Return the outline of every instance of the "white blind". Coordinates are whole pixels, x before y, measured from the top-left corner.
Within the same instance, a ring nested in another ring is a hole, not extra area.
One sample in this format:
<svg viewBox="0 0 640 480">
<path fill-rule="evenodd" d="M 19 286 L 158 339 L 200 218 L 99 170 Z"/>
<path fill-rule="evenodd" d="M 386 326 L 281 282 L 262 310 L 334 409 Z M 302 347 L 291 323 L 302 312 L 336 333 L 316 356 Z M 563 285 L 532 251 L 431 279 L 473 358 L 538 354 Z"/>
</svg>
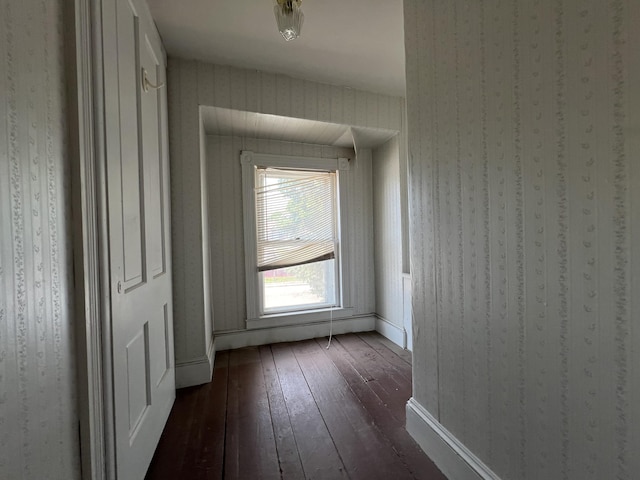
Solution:
<svg viewBox="0 0 640 480">
<path fill-rule="evenodd" d="M 320 172 L 260 168 L 256 169 L 256 189 L 255 194 L 256 206 L 257 254 L 258 270 L 263 271 L 310 263 L 334 258 L 337 238 L 336 219 L 336 177 L 334 172 Z"/>
</svg>

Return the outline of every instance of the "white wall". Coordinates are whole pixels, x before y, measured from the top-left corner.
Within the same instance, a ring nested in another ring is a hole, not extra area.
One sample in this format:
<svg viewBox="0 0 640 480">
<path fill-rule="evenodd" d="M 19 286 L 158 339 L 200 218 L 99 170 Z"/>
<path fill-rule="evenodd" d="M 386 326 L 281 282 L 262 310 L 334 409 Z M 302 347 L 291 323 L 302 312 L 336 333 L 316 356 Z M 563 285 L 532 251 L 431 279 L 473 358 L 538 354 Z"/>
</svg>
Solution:
<svg viewBox="0 0 640 480">
<path fill-rule="evenodd" d="M 354 149 L 237 137 L 209 135 L 207 139 L 209 204 L 212 269 L 212 295 L 215 314 L 214 328 L 216 332 L 245 329 L 246 311 L 246 287 L 243 224 L 243 213 L 240 154 L 243 149 L 259 153 L 308 156 L 322 158 L 350 158 L 349 192 L 351 202 L 349 206 L 352 213 L 346 212 L 352 223 L 359 222 L 353 228 L 352 250 L 356 258 L 350 258 L 352 303 L 356 315 L 374 312 L 374 286 L 372 278 L 373 256 L 371 198 L 371 158 L 356 159 Z"/>
<path fill-rule="evenodd" d="M 67 138 L 65 119 L 65 68 L 63 56 L 63 0 L 40 2 L 17 0 L 1 0 L 0 5 L 0 116 L 2 122 L 0 129 L 0 479 L 79 478 L 78 423 L 76 412 L 73 330 L 70 303 L 71 283 Z"/>
<path fill-rule="evenodd" d="M 636 478 L 640 469 L 640 386 L 640 341 L 638 287 L 640 280 L 640 61 L 638 57 L 640 4 L 633 0 L 483 1 L 405 0 L 405 25 L 411 204 L 411 265 L 416 342 L 414 346 L 414 398 L 475 455 L 503 479 L 571 478 L 575 479 Z"/>
<path fill-rule="evenodd" d="M 180 365 L 204 356 L 208 342 L 204 327 L 212 320 L 205 315 L 205 308 L 202 242 L 202 174 L 199 162 L 199 105 L 205 105 L 351 125 L 396 130 L 402 130 L 403 99 L 348 88 L 322 84 L 306 80 L 295 79 L 287 76 L 171 58 L 168 67 L 170 148 L 172 182 L 172 215 L 174 282 L 174 322 L 176 362 Z M 232 325 L 236 321 L 221 319 L 221 325 Z M 218 313 L 214 308 L 213 316 L 218 322 Z"/>
<path fill-rule="evenodd" d="M 375 250 L 375 280 L 376 314 L 385 320 L 401 328 L 403 324 L 403 293 L 402 289 L 403 273 L 403 243 L 401 213 L 400 156 L 398 135 L 377 148 L 373 150 L 373 205 Z"/>
</svg>

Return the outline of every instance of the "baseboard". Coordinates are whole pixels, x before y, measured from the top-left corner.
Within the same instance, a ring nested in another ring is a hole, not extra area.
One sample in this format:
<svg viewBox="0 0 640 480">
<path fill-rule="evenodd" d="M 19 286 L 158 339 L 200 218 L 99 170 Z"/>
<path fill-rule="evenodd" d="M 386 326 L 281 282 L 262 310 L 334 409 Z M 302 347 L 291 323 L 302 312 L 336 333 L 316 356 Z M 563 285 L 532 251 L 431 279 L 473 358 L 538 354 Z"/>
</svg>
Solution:
<svg viewBox="0 0 640 480">
<path fill-rule="evenodd" d="M 382 335 L 388 339 L 402 348 L 406 348 L 406 338 L 405 333 L 403 327 L 394 324 L 383 318 L 377 315 L 375 325 L 375 330 Z"/>
<path fill-rule="evenodd" d="M 406 428 L 409 433 L 447 478 L 454 480 L 501 480 L 498 476 L 493 472 L 452 434 L 435 419 L 428 411 L 413 398 L 408 401 L 406 408 Z"/>
<path fill-rule="evenodd" d="M 225 350 L 283 342 L 297 341 L 328 336 L 330 331 L 330 321 L 324 321 L 300 325 L 293 325 L 256 329 L 227 332 L 222 332 L 215 334 L 216 350 L 220 351 Z M 375 330 L 375 315 L 366 315 L 342 319 L 333 320 L 332 329 L 333 334 L 340 334 Z"/>
<path fill-rule="evenodd" d="M 175 371 L 176 377 L 176 388 L 182 388 L 199 385 L 210 382 L 212 378 L 215 356 L 215 345 L 213 336 L 212 335 L 207 350 L 207 354 L 199 358 L 183 363 L 177 363 Z"/>
</svg>

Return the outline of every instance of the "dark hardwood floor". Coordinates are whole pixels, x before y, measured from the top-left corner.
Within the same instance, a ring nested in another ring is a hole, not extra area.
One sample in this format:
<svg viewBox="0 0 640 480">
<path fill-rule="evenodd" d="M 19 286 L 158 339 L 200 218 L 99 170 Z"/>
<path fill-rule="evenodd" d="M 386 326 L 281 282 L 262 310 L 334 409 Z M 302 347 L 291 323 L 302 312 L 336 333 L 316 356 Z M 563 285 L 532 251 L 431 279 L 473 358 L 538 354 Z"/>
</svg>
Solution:
<svg viewBox="0 0 640 480">
<path fill-rule="evenodd" d="M 176 401 L 147 475 L 147 480 L 164 479 L 389 479 L 441 479 L 445 478 L 405 431 L 405 405 L 411 394 L 411 355 L 376 333 L 336 335 L 327 350 L 327 338 L 217 352 L 213 382 L 206 385 L 179 390 Z"/>
</svg>

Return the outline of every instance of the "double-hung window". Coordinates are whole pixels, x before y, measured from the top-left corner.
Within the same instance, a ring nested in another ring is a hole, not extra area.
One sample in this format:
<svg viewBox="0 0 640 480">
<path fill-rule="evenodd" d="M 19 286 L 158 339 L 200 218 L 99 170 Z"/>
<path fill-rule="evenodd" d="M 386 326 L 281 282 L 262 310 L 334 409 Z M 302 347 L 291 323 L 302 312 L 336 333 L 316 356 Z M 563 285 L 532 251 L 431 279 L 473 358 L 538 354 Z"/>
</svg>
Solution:
<svg viewBox="0 0 640 480">
<path fill-rule="evenodd" d="M 340 200 L 340 175 L 338 159 L 323 159 L 266 155 L 242 152 L 245 225 L 245 247 L 247 286 L 247 307 L 249 320 L 275 315 L 303 313 L 342 306 L 342 258 Z"/>
</svg>

